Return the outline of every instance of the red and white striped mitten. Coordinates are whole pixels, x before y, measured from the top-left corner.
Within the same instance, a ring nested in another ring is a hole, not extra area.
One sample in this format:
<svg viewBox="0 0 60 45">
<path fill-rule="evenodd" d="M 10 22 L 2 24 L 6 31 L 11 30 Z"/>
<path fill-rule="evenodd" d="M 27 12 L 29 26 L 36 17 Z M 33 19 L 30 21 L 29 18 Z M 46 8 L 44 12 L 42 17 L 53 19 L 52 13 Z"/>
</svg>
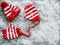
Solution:
<svg viewBox="0 0 60 45">
<path fill-rule="evenodd" d="M 28 34 L 23 33 L 20 29 L 21 28 L 18 28 L 13 25 L 11 24 L 13 23 L 9 23 L 9 27 L 2 30 L 3 38 L 6 39 L 10 40 L 11 39 L 18 38 L 20 36 L 24 36 L 29 37 L 30 36 L 30 32 L 28 30 Z"/>
<path fill-rule="evenodd" d="M 24 9 L 26 14 L 24 17 L 26 19 L 28 19 L 32 21 L 33 22 L 37 21 L 39 22 L 33 25 L 34 26 L 29 26 L 28 30 L 30 28 L 34 28 L 36 26 L 40 23 L 40 17 L 38 13 L 38 11 L 35 6 L 34 4 L 29 4 L 27 5 L 26 5 Z"/>
<path fill-rule="evenodd" d="M 28 19 L 32 21 L 32 22 L 36 22 L 35 21 L 40 19 L 38 12 L 38 10 L 36 8 L 34 4 L 30 4 L 26 5 L 24 9 L 26 14 L 24 17 L 26 19 Z"/>
<path fill-rule="evenodd" d="M 15 17 L 17 17 L 19 13 L 21 10 L 22 9 L 20 9 L 16 6 L 11 5 L 13 4 L 8 4 L 7 2 L 3 2 L 2 1 L 1 6 L 4 10 L 4 12 L 7 18 L 11 21 L 13 21 Z"/>
<path fill-rule="evenodd" d="M 16 38 L 24 34 L 19 30 L 21 29 L 14 26 L 10 23 L 8 28 L 3 29 L 2 31 L 3 37 L 4 39 L 8 39 L 8 40 Z"/>
</svg>

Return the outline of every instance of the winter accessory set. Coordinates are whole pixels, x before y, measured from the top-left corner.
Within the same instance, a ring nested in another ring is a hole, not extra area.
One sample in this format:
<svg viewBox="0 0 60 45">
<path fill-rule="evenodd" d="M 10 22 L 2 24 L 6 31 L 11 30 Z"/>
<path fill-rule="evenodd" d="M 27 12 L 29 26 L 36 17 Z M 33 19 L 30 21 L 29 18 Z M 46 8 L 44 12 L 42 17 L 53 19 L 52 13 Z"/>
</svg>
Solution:
<svg viewBox="0 0 60 45">
<path fill-rule="evenodd" d="M 38 13 L 38 11 L 35 6 L 34 4 L 27 4 L 24 8 L 25 13 L 26 15 L 25 14 L 24 19 L 27 19 L 33 22 L 38 21 L 38 23 L 36 23 L 33 25 L 28 27 L 28 31 L 27 29 L 28 33 L 27 34 L 23 33 L 20 28 L 16 27 L 12 24 L 12 21 L 18 16 L 21 11 L 22 10 L 18 7 L 13 5 L 6 2 L 2 2 L 1 5 L 2 9 L 3 9 L 6 16 L 10 22 L 8 27 L 2 30 L 3 38 L 9 40 L 17 38 L 21 36 L 30 37 L 31 33 L 30 35 L 30 29 L 35 27 L 36 26 L 40 23 L 40 17 Z"/>
</svg>

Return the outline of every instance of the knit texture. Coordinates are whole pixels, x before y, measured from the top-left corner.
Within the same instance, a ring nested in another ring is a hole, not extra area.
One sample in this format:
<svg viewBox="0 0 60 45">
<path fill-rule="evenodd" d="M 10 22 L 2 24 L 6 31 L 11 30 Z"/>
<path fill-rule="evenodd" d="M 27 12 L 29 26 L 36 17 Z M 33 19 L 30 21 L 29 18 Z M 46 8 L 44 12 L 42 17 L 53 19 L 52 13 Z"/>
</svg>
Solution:
<svg viewBox="0 0 60 45">
<path fill-rule="evenodd" d="M 35 23 L 37 23 L 37 21 L 35 22 L 34 23 L 28 20 L 24 19 L 25 13 L 24 9 L 25 5 L 30 4 L 34 4 L 36 7 L 39 13 L 39 14 L 41 21 L 39 25 L 34 28 L 31 29 L 31 36 L 28 38 L 27 38 L 23 36 L 22 36 L 17 39 L 15 39 L 8 41 L 2 38 L 1 30 L 0 33 L 0 45 L 60 45 L 60 35 L 59 37 L 60 33 L 60 16 L 59 15 L 60 11 L 60 7 L 59 4 L 60 6 L 59 2 L 60 2 L 59 0 L 4 0 L 7 2 L 15 6 L 17 5 L 20 9 L 21 7 L 21 12 L 15 19 L 12 23 L 14 24 L 12 25 L 16 25 L 14 26 L 21 28 L 21 30 L 25 33 L 27 33 L 28 26 L 33 25 Z M 0 30 L 4 29 L 2 28 L 7 28 L 9 23 L 8 19 L 6 17 L 3 12 L 2 8 L 0 6 Z M 2 0 L 1 1 L 2 3 Z"/>
</svg>

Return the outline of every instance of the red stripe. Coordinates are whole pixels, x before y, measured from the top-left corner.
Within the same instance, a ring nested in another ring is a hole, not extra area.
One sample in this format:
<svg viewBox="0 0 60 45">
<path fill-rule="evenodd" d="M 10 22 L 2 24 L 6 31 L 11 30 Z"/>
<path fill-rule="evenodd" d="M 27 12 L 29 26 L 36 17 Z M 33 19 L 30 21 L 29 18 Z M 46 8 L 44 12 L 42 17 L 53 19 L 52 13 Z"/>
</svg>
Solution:
<svg viewBox="0 0 60 45">
<path fill-rule="evenodd" d="M 12 10 L 13 12 L 14 7 L 13 5 Z"/>
<path fill-rule="evenodd" d="M 37 13 L 38 15 L 38 12 L 36 13 L 30 17 L 28 18 L 30 18 L 36 15 Z"/>
<path fill-rule="evenodd" d="M 17 6 L 14 11 L 18 8 Z"/>
<path fill-rule="evenodd" d="M 15 30 L 16 30 L 14 25 L 13 29 L 14 27 L 15 38 L 17 37 L 16 34 Z"/>
<path fill-rule="evenodd" d="M 12 36 L 13 38 L 16 38 L 16 36 L 14 37 L 14 34 L 15 34 L 15 30 L 13 26 L 13 30 L 14 32 L 12 33 Z M 14 33 L 14 34 L 13 33 Z"/>
</svg>

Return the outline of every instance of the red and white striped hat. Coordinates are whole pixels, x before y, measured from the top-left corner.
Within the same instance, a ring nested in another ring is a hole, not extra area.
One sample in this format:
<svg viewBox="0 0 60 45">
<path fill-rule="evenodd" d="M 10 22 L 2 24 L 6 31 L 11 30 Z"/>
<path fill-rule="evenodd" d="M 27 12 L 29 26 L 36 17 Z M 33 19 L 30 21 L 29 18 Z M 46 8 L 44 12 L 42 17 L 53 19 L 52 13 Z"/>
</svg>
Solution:
<svg viewBox="0 0 60 45">
<path fill-rule="evenodd" d="M 26 5 L 24 9 L 26 14 L 24 17 L 26 19 L 32 20 L 32 22 L 33 22 L 40 19 L 38 12 L 38 11 L 35 6 L 34 4 L 30 4 Z"/>
<path fill-rule="evenodd" d="M 10 4 L 6 3 L 8 2 L 3 2 L 2 1 L 1 6 L 4 10 L 4 14 L 5 13 L 7 18 L 11 21 L 13 21 L 15 17 L 17 17 L 19 13 L 21 10 L 22 9 L 20 9 L 16 6 L 14 6 Z"/>
</svg>

